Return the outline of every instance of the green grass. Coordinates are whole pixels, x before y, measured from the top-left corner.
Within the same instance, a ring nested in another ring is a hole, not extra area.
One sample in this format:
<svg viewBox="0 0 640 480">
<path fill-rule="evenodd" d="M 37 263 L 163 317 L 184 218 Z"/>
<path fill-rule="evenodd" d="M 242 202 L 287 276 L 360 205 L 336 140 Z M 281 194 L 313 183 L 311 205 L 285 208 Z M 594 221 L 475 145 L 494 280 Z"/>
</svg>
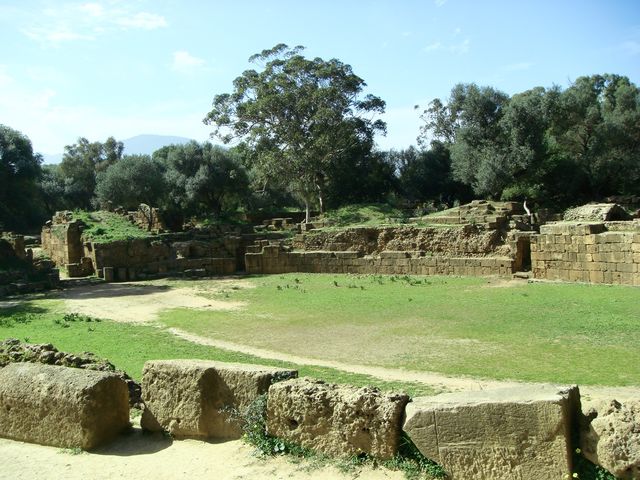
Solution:
<svg viewBox="0 0 640 480">
<path fill-rule="evenodd" d="M 352 374 L 334 369 L 281 362 L 193 343 L 177 338 L 158 325 L 138 325 L 104 320 L 100 322 L 61 322 L 64 315 L 63 301 L 52 299 L 42 299 L 27 302 L 19 306 L 8 308 L 0 308 L 0 341 L 9 338 L 13 338 L 32 343 L 51 343 L 61 351 L 78 354 L 89 351 L 112 362 L 116 367 L 125 371 L 135 379 L 140 380 L 144 362 L 153 359 L 172 359 L 189 358 L 215 360 L 225 362 L 248 363 L 297 369 L 300 376 L 309 376 L 336 383 L 350 384 L 358 386 L 373 385 L 385 390 L 402 390 L 414 396 L 435 394 L 435 390 L 425 385 L 409 382 L 387 382 L 365 375 Z"/>
<path fill-rule="evenodd" d="M 366 226 L 378 226 L 382 224 L 404 223 L 406 219 L 403 211 L 386 204 L 355 204 L 342 207 L 338 209 L 330 211 L 324 213 L 323 218 L 332 222 L 335 227 Z"/>
<path fill-rule="evenodd" d="M 253 277 L 256 288 L 228 290 L 216 294 L 222 299 L 246 302 L 246 307 L 233 311 L 198 311 L 179 309 L 163 312 L 162 323 L 200 335 L 307 357 L 359 364 L 498 379 L 625 386 L 640 384 L 640 350 L 636 347 L 640 332 L 640 288 L 596 285 L 524 283 L 517 286 L 497 287 L 480 278 L 426 277 L 398 277 L 310 274 Z"/>
<path fill-rule="evenodd" d="M 124 216 L 110 212 L 102 211 L 92 212 L 80 211 L 78 210 L 73 213 L 73 217 L 81 220 L 88 226 L 83 232 L 83 237 L 96 243 L 104 243 L 135 238 L 145 238 L 150 236 L 150 233 L 140 228 L 133 224 Z"/>
</svg>

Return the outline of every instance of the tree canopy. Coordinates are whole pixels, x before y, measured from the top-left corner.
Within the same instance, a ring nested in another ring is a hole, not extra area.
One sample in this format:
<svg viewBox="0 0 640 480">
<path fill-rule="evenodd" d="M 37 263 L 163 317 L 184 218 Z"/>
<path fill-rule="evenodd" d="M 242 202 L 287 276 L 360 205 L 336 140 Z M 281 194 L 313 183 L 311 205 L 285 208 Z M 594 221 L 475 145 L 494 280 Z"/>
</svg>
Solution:
<svg viewBox="0 0 640 480">
<path fill-rule="evenodd" d="M 264 63 L 261 70 L 248 70 L 234 80 L 232 93 L 221 94 L 214 96 L 213 107 L 204 120 L 206 124 L 215 125 L 214 135 L 227 143 L 236 137 L 245 141 L 253 151 L 252 163 L 262 174 L 267 181 L 284 184 L 304 201 L 308 215 L 310 202 L 316 197 L 322 210 L 326 182 L 331 175 L 332 162 L 342 154 L 359 143 L 370 145 L 375 132 L 385 132 L 386 126 L 383 121 L 370 118 L 375 114 L 384 112 L 385 102 L 373 95 L 361 95 L 366 83 L 354 73 L 351 67 L 338 60 L 308 59 L 300 54 L 304 47 L 291 48 L 281 43 L 249 58 L 251 62 Z"/>
<path fill-rule="evenodd" d="M 38 196 L 37 183 L 41 174 L 41 166 L 42 159 L 40 155 L 34 154 L 31 142 L 25 135 L 7 126 L 0 125 L 0 224 L 7 228 L 23 228 L 32 223 L 39 213 L 36 200 Z"/>
<path fill-rule="evenodd" d="M 459 84 L 454 87 L 447 102 L 435 98 L 422 115 L 424 122 L 418 141 L 424 147 L 434 138 L 450 150 L 452 178 L 472 187 L 476 195 L 507 199 L 529 198 L 542 203 L 563 205 L 596 199 L 609 195 L 640 195 L 640 90 L 625 77 L 607 74 L 579 78 L 567 89 L 537 87 L 511 97 L 490 87 L 479 87 L 474 84 Z"/>
<path fill-rule="evenodd" d="M 60 168 L 65 183 L 64 187 L 65 195 L 69 204 L 77 208 L 90 208 L 94 195 L 97 173 L 105 170 L 116 162 L 121 159 L 123 151 L 123 144 L 110 137 L 104 143 L 96 142 L 90 142 L 85 138 L 81 137 L 76 144 L 66 146 Z"/>
</svg>

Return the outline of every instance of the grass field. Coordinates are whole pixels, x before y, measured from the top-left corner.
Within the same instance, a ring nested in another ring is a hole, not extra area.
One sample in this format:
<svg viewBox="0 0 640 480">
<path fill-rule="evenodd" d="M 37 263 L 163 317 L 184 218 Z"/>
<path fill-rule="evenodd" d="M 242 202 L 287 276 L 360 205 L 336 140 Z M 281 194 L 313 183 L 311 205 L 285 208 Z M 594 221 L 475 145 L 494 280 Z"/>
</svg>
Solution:
<svg viewBox="0 0 640 480">
<path fill-rule="evenodd" d="M 636 348 L 640 332 L 640 289 L 628 287 L 503 282 L 478 278 L 376 276 L 288 274 L 282 275 L 247 277 L 243 287 L 210 288 L 217 281 L 165 281 L 175 287 L 190 286 L 202 296 L 245 303 L 243 308 L 230 311 L 210 311 L 187 309 L 165 310 L 155 324 L 135 325 L 108 321 L 59 324 L 65 308 L 61 299 L 42 298 L 9 308 L 0 308 L 0 339 L 12 337 L 27 341 L 52 343 L 61 350 L 72 352 L 91 351 L 108 359 L 138 379 L 144 362 L 149 359 L 172 358 L 201 358 L 299 368 L 301 374 L 322 378 L 329 381 L 405 389 L 414 394 L 433 393 L 428 387 L 402 382 L 383 382 L 364 375 L 351 374 L 328 368 L 295 365 L 191 343 L 167 333 L 166 327 L 174 327 L 203 336 L 305 357 L 347 363 L 497 379 L 624 386 L 640 384 L 640 349 Z"/>
<path fill-rule="evenodd" d="M 162 323 L 200 335 L 307 357 L 336 360 L 343 362 L 500 379 L 623 386 L 640 384 L 640 350 L 636 347 L 640 332 L 640 288 L 590 285 L 527 283 L 501 285 L 479 278 L 371 276 L 290 274 L 252 278 L 255 288 L 229 290 L 215 293 L 216 298 L 247 302 L 245 307 L 235 311 L 208 312 L 177 309 L 165 312 L 161 317 Z"/>
<path fill-rule="evenodd" d="M 113 321 L 71 322 L 60 322 L 64 314 L 63 301 L 52 299 L 39 299 L 27 302 L 23 305 L 9 308 L 0 308 L 0 341 L 9 338 L 16 338 L 27 343 L 52 343 L 58 350 L 77 354 L 88 351 L 110 360 L 116 367 L 125 371 L 135 379 L 140 380 L 144 362 L 151 359 L 171 359 L 190 358 L 276 366 L 298 369 L 300 376 L 310 376 L 331 382 L 352 384 L 357 386 L 374 385 L 385 390 L 403 390 L 412 395 L 429 395 L 437 392 L 428 386 L 412 382 L 387 382 L 365 375 L 354 374 L 333 369 L 276 361 L 189 342 L 176 337 L 157 325 L 118 323 Z"/>
</svg>

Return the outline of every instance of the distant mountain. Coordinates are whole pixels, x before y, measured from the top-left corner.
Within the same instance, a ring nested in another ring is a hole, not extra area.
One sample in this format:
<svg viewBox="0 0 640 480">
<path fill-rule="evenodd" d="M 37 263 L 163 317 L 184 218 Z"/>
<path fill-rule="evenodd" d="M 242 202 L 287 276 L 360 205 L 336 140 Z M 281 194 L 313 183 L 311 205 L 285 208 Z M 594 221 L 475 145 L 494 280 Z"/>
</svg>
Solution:
<svg viewBox="0 0 640 480">
<path fill-rule="evenodd" d="M 142 135 L 138 135 L 121 141 L 124 145 L 124 154 L 146 154 L 150 155 L 155 151 L 165 146 L 175 144 L 183 144 L 192 141 L 192 139 L 178 136 L 168 136 L 146 134 Z"/>
<path fill-rule="evenodd" d="M 165 146 L 176 144 L 183 144 L 193 140 L 185 137 L 142 134 L 121 141 L 124 146 L 124 154 L 146 154 L 150 155 L 155 151 Z M 62 161 L 63 153 L 57 154 L 42 154 L 44 164 L 57 164 Z"/>
</svg>

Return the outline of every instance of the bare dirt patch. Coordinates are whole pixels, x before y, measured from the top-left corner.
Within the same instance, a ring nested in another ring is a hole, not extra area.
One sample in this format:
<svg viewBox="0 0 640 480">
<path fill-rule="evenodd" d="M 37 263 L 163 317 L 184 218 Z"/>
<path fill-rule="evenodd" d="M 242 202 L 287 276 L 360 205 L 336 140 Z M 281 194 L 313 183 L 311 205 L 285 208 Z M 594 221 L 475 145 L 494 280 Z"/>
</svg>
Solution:
<svg viewBox="0 0 640 480">
<path fill-rule="evenodd" d="M 164 284 L 107 283 L 96 286 L 85 286 L 64 291 L 61 295 L 68 311 L 121 322 L 148 322 L 156 320 L 161 311 L 174 308 L 189 308 L 205 310 L 231 310 L 241 308 L 245 303 L 218 300 L 201 296 L 198 289 L 185 287 L 173 288 Z"/>
<path fill-rule="evenodd" d="M 195 440 L 174 441 L 159 434 L 144 434 L 138 427 L 130 433 L 122 436 L 109 445 L 87 453 L 0 439 L 0 456 L 3 460 L 1 478 L 17 480 L 30 480 L 40 478 L 75 480 L 111 480 L 117 478 L 147 480 L 173 480 L 183 478 L 209 478 L 220 480 L 278 479 L 301 480 L 313 479 L 344 480 L 357 477 L 375 480 L 403 479 L 402 473 L 387 470 L 366 468 L 352 473 L 342 473 L 334 466 L 316 466 L 306 459 L 295 465 L 285 457 L 264 458 L 256 457 L 251 447 L 239 441 L 230 441 L 217 443 Z"/>
</svg>

